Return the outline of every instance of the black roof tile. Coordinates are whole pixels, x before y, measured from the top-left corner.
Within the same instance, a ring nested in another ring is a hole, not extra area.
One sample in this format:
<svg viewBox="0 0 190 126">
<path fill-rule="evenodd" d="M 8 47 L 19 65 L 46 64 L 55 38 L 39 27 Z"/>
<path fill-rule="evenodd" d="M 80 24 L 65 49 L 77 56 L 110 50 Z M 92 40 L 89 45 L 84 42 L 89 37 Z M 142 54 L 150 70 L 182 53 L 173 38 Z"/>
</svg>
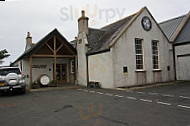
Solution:
<svg viewBox="0 0 190 126">
<path fill-rule="evenodd" d="M 130 16 L 116 22 L 106 26 L 100 29 L 97 29 L 89 28 L 89 35 L 87 35 L 90 50 L 87 53 L 87 55 L 98 54 L 96 53 L 107 51 L 105 50 L 109 50 L 109 45 L 112 41 L 124 28 L 135 16 L 137 14 L 134 14 Z"/>
</svg>

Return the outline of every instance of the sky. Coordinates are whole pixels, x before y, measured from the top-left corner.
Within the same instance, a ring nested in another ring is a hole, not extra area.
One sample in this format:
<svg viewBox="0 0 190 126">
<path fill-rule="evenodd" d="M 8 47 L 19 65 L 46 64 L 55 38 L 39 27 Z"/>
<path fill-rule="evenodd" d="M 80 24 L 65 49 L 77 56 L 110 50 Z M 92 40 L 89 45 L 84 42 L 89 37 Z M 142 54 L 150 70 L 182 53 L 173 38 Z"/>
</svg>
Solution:
<svg viewBox="0 0 190 126">
<path fill-rule="evenodd" d="M 143 7 L 146 6 L 149 10 L 155 19 L 158 23 L 166 20 L 186 14 L 190 11 L 190 0 L 7 0 L 3 1 L 0 1 L 0 50 L 7 49 L 11 56 L 3 60 L 6 61 L 1 65 L 8 65 L 13 62 L 24 52 L 26 41 L 27 32 L 31 33 L 33 43 L 37 42 L 46 35 L 50 32 L 56 28 L 68 41 L 72 41 L 77 34 L 78 30 L 78 26 L 77 21 L 81 14 L 81 10 L 85 10 L 86 14 L 89 18 L 89 27 L 96 28 L 100 28 L 113 22 L 137 12 Z"/>
</svg>

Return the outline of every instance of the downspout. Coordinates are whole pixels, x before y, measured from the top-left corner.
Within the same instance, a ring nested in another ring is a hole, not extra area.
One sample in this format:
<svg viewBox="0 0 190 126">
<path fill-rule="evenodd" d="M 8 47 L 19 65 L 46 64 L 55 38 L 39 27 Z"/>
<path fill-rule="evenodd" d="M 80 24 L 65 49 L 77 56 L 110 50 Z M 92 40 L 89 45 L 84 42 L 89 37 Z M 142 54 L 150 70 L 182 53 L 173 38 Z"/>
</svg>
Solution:
<svg viewBox="0 0 190 126">
<path fill-rule="evenodd" d="M 78 84 L 78 80 L 77 82 L 78 78 L 77 76 L 78 74 L 78 62 L 77 57 L 76 55 L 74 60 L 75 66 L 75 77 L 74 78 L 75 82 L 74 82 L 76 86 Z"/>
<path fill-rule="evenodd" d="M 173 42 L 172 44 L 173 49 L 173 53 L 174 65 L 174 74 L 175 82 L 177 80 L 176 69 L 176 62 L 175 51 L 175 47 Z"/>
<path fill-rule="evenodd" d="M 88 55 L 86 53 L 86 64 L 87 70 L 86 68 L 87 78 L 87 86 L 88 88 L 89 80 L 89 74 L 88 61 Z"/>
</svg>

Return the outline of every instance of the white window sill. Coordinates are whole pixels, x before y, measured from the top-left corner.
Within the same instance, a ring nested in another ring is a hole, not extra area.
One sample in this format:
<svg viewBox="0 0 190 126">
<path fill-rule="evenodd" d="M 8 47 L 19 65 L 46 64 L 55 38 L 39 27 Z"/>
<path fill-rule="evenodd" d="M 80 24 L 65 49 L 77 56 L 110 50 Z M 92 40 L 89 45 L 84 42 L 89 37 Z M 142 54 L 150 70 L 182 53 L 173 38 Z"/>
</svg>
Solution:
<svg viewBox="0 0 190 126">
<path fill-rule="evenodd" d="M 153 69 L 153 72 L 161 72 L 163 70 L 159 69 Z"/>
<path fill-rule="evenodd" d="M 146 70 L 142 70 L 144 69 L 140 70 L 136 70 L 135 72 L 146 72 Z"/>
</svg>

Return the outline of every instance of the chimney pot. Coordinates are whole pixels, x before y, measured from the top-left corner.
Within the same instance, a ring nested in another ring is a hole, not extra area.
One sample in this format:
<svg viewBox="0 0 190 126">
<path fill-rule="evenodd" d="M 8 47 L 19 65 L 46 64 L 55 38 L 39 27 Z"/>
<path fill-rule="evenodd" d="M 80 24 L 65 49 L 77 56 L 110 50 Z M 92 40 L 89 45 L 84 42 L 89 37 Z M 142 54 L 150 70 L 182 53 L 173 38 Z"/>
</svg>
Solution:
<svg viewBox="0 0 190 126">
<path fill-rule="evenodd" d="M 27 32 L 27 37 L 30 37 L 30 32 Z"/>
<path fill-rule="evenodd" d="M 82 11 L 81 14 L 82 12 L 82 17 L 85 17 L 85 11 L 83 9 Z"/>
<path fill-rule="evenodd" d="M 25 51 L 31 48 L 32 46 L 32 37 L 30 36 L 30 32 L 27 32 L 26 43 Z"/>
<path fill-rule="evenodd" d="M 82 33 L 83 32 L 87 34 L 89 33 L 88 28 L 88 22 L 89 18 L 85 16 L 85 12 L 83 9 L 81 12 L 82 14 L 80 18 L 78 20 L 78 30 L 79 32 L 77 33 Z"/>
</svg>

